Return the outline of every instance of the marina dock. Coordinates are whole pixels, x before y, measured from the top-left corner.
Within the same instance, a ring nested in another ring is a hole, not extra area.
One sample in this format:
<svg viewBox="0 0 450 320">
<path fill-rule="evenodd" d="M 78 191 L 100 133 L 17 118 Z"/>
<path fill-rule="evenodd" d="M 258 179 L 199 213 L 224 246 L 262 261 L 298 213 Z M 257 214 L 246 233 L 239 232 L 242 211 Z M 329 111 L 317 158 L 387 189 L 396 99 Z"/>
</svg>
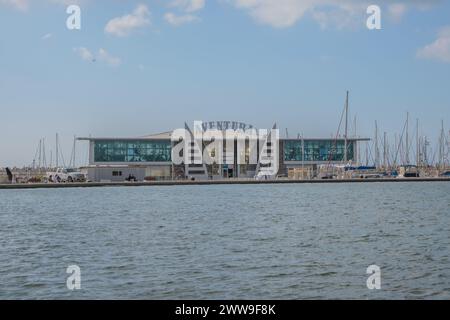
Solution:
<svg viewBox="0 0 450 320">
<path fill-rule="evenodd" d="M 104 187 L 130 187 L 153 186 L 176 186 L 180 185 L 184 186 L 195 185 L 226 185 L 247 184 L 251 184 L 255 185 L 260 184 L 315 184 L 350 183 L 381 183 L 386 182 L 397 183 L 420 182 L 450 182 L 450 177 L 427 177 L 425 178 L 394 178 L 372 179 L 324 179 L 302 180 L 285 179 L 267 180 L 241 179 L 213 180 L 203 180 L 193 181 L 185 180 L 163 181 L 139 182 L 94 182 L 72 183 L 35 183 L 13 184 L 0 184 L 0 189 L 32 189 L 55 188 L 81 188 Z"/>
</svg>

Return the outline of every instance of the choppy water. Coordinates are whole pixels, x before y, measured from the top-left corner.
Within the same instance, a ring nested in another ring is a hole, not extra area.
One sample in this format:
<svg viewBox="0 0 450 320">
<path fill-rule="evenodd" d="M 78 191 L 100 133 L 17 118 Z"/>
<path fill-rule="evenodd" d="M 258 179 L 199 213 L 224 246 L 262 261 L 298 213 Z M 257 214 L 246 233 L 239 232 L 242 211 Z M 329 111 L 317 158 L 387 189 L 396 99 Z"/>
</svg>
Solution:
<svg viewBox="0 0 450 320">
<path fill-rule="evenodd" d="M 88 298 L 139 299 L 284 299 L 323 298 L 378 299 L 394 298 L 433 299 L 450 299 L 450 183 L 392 183 L 268 185 L 237 185 L 27 190 L 0 190 L 0 298 L 48 299 L 53 298 L 83 299 Z M 81 267 L 81 290 L 69 291 L 66 286 L 66 267 L 73 264 Z M 366 268 L 373 263 L 381 267 L 381 290 L 368 290 Z"/>
</svg>

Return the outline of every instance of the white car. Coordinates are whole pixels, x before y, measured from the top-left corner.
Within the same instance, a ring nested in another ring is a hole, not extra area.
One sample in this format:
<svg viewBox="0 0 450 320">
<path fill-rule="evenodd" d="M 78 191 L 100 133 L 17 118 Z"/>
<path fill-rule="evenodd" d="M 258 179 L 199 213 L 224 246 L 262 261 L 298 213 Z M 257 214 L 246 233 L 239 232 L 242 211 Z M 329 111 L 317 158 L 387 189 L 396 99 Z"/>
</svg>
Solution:
<svg viewBox="0 0 450 320">
<path fill-rule="evenodd" d="M 47 172 L 47 178 L 49 182 L 82 182 L 86 181 L 86 178 L 84 174 L 74 169 L 70 168 L 59 168 L 54 172 Z"/>
</svg>

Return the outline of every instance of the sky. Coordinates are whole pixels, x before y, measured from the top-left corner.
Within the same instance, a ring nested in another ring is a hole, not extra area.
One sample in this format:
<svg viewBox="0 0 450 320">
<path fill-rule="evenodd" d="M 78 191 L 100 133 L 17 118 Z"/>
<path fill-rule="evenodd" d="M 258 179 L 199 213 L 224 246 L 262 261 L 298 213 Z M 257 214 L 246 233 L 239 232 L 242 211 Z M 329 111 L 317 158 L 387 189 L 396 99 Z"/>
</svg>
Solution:
<svg viewBox="0 0 450 320">
<path fill-rule="evenodd" d="M 55 143 L 55 133 L 59 134 L 65 159 L 70 158 L 73 136 L 132 137 L 182 128 L 185 122 L 192 124 L 194 120 L 234 120 L 248 123 L 260 128 L 269 128 L 276 122 L 284 135 L 286 127 L 291 136 L 328 137 L 336 134 L 347 90 L 350 91 L 350 120 L 356 118 L 357 136 L 374 137 L 374 120 L 391 138 L 402 130 L 407 111 L 413 121 L 420 118 L 420 133 L 437 142 L 442 119 L 448 132 L 450 123 L 450 1 L 326 0 L 116 0 L 106 1 L 80 0 L 0 0 L 0 167 L 30 165 L 34 159 L 39 140 L 45 138 L 47 158 Z M 381 30 L 369 30 L 366 25 L 367 7 L 373 3 L 381 8 Z M 65 11 L 72 3 L 80 6 L 81 29 L 68 30 L 66 22 L 70 15 Z M 87 145 L 80 143 L 77 148 L 78 164 L 86 161 Z"/>
</svg>

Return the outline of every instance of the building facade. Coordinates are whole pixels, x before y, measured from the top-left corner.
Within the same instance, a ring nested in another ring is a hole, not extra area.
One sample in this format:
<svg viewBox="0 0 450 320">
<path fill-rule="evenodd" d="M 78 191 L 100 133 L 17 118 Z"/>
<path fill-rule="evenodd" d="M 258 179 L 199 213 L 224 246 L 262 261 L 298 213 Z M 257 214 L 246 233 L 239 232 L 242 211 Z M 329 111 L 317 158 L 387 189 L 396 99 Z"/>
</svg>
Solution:
<svg viewBox="0 0 450 320">
<path fill-rule="evenodd" d="M 172 149 L 178 144 L 172 141 L 171 137 L 172 131 L 158 134 L 135 138 L 77 138 L 89 142 L 89 165 L 83 168 L 87 173 L 89 181 L 113 181 L 136 180 L 140 181 L 184 179 L 206 179 L 253 178 L 258 172 L 259 164 L 247 162 L 247 146 L 244 150 L 245 163 L 238 163 L 237 158 L 238 149 L 236 140 L 233 146 L 224 144 L 223 155 L 228 158 L 225 164 L 207 164 L 200 163 L 192 165 L 182 164 L 174 164 L 172 160 Z M 357 158 L 357 142 L 368 139 L 347 138 L 347 150 L 345 150 L 345 140 L 341 138 L 335 139 L 320 139 L 302 138 L 296 139 L 280 138 L 278 149 L 278 176 L 294 178 L 311 178 L 316 175 L 318 166 L 326 164 L 333 164 L 354 163 Z M 232 124 L 238 129 L 249 127 L 242 124 L 230 121 L 230 129 Z M 258 155 L 262 147 L 258 145 Z M 212 126 L 212 122 L 207 122 L 208 126 Z M 207 145 L 203 144 L 201 148 L 205 149 Z"/>
</svg>

